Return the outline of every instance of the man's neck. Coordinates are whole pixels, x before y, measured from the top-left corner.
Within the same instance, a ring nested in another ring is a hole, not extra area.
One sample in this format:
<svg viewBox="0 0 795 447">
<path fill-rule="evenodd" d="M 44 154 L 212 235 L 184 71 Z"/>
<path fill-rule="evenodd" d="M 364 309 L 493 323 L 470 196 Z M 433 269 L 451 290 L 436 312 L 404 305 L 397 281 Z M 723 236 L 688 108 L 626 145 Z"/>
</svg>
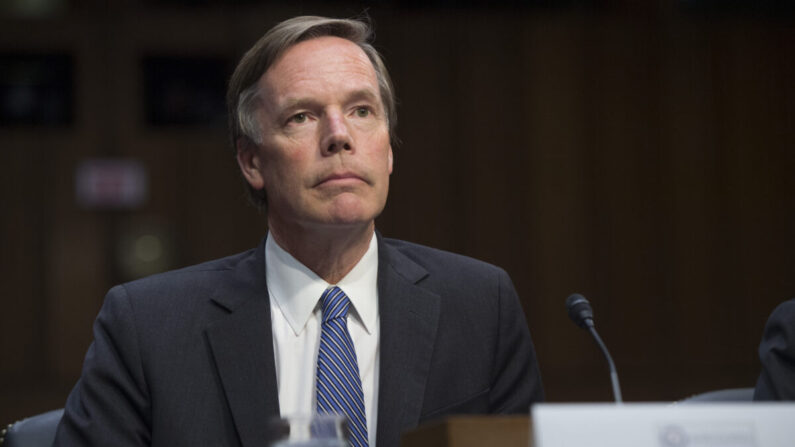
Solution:
<svg viewBox="0 0 795 447">
<path fill-rule="evenodd" d="M 329 284 L 335 284 L 351 271 L 367 251 L 374 231 L 374 222 L 361 226 L 315 230 L 309 230 L 296 226 L 286 231 L 278 226 L 270 225 L 270 234 L 278 245 L 283 249 Z"/>
</svg>

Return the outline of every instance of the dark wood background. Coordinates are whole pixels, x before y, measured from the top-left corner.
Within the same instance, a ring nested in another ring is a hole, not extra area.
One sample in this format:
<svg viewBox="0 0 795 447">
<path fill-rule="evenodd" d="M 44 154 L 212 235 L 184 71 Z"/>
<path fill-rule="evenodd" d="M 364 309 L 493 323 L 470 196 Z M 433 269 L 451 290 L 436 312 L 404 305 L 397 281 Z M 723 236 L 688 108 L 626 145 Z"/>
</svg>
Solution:
<svg viewBox="0 0 795 447">
<path fill-rule="evenodd" d="M 500 265 L 510 273 L 519 292 L 536 345 L 549 401 L 595 401 L 611 399 L 607 369 L 592 340 L 567 319 L 563 301 L 572 292 L 584 293 L 593 302 L 601 335 L 611 348 L 628 401 L 672 401 L 706 390 L 753 385 L 759 370 L 756 350 L 766 318 L 776 304 L 795 295 L 795 154 L 795 32 L 792 17 L 734 11 L 698 12 L 677 9 L 677 2 L 650 2 L 662 7 L 642 7 L 618 1 L 601 8 L 470 8 L 372 7 L 378 39 L 398 89 L 400 146 L 395 148 L 395 169 L 388 207 L 377 223 L 383 234 L 455 251 Z M 171 235 L 174 268 L 254 247 L 265 232 L 264 219 L 246 204 L 224 128 L 151 128 L 142 118 L 140 58 L 149 53 L 237 57 L 274 22 L 300 12 L 348 16 L 362 9 L 344 4 L 317 6 L 208 6 L 180 9 L 127 0 L 122 2 L 82 1 L 56 17 L 41 19 L 1 18 L 1 51 L 67 51 L 75 57 L 75 124 L 63 129 L 0 127 L 2 218 L 0 222 L 0 424 L 61 405 L 78 376 L 95 317 L 107 288 L 126 277 L 120 272 L 117 246 L 126 235 L 151 226 Z M 102 155 L 141 160 L 151 174 L 150 200 L 139 210 L 116 212 L 83 209 L 74 202 L 75 167 L 84 159 Z"/>
</svg>

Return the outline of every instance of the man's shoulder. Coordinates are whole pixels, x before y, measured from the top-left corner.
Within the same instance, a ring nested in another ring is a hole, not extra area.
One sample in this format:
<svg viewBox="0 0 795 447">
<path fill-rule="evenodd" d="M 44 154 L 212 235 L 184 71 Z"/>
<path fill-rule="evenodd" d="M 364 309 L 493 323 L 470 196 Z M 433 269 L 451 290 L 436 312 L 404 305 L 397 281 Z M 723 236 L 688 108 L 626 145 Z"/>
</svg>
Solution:
<svg viewBox="0 0 795 447">
<path fill-rule="evenodd" d="M 258 263 L 257 247 L 240 253 L 148 276 L 127 282 L 116 287 L 122 287 L 130 291 L 145 292 L 152 292 L 156 291 L 160 294 L 172 294 L 178 291 L 193 291 L 217 288 L 225 282 L 240 279 L 238 272 L 246 268 L 245 264 L 254 264 Z"/>
<path fill-rule="evenodd" d="M 103 312 L 109 315 L 120 315 L 128 313 L 148 330 L 159 333 L 167 328 L 176 332 L 197 319 L 212 319 L 221 314 L 216 313 L 222 308 L 232 308 L 254 296 L 262 296 L 260 291 L 265 290 L 262 256 L 257 254 L 257 249 L 252 249 L 241 253 L 137 279 L 117 285 L 110 289 L 104 299 Z"/>
<path fill-rule="evenodd" d="M 393 250 L 426 269 L 430 272 L 438 272 L 453 271 L 461 273 L 498 274 L 504 272 L 502 268 L 481 260 L 464 255 L 407 241 L 396 239 L 386 238 L 382 238 L 382 241 L 387 250 Z"/>
</svg>

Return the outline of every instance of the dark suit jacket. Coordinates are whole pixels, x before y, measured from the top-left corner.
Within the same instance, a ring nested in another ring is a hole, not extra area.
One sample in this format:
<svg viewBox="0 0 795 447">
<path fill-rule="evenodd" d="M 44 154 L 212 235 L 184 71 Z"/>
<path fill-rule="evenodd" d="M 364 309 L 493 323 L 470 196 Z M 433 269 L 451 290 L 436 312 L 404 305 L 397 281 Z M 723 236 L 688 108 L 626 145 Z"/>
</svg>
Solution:
<svg viewBox="0 0 795 447">
<path fill-rule="evenodd" d="M 266 421 L 279 413 L 263 245 L 255 249 L 234 256 L 116 286 L 110 290 L 95 323 L 93 343 L 86 356 L 82 376 L 67 400 L 64 417 L 57 431 L 56 446 L 232 446 L 261 447 L 266 445 Z M 527 413 L 532 402 L 542 400 L 542 389 L 531 338 L 512 283 L 504 270 L 469 258 L 400 241 L 379 237 L 378 283 L 381 333 L 377 444 L 382 447 L 398 446 L 401 433 L 433 418 L 460 413 Z"/>
<path fill-rule="evenodd" d="M 762 365 L 762 370 L 758 379 L 754 395 L 754 400 L 795 400 L 795 298 L 779 305 L 770 316 L 764 330 L 763 338 L 759 347 L 759 354 Z"/>
</svg>

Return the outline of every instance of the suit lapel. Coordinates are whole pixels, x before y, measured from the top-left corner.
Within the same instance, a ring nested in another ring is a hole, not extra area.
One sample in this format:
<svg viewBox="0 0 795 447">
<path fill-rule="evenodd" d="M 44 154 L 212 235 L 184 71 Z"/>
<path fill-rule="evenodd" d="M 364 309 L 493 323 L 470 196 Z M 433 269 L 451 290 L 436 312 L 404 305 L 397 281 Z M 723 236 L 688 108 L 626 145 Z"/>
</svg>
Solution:
<svg viewBox="0 0 795 447">
<path fill-rule="evenodd" d="M 231 283 L 218 290 L 213 301 L 228 311 L 227 315 L 209 325 L 206 332 L 223 389 L 241 442 L 244 447 L 267 445 L 266 420 L 279 414 L 279 406 L 274 359 L 271 325 L 270 306 L 265 279 L 264 246 L 260 245 L 250 257 L 236 266 Z"/>
<path fill-rule="evenodd" d="M 379 445 L 399 445 L 401 432 L 416 426 L 419 421 L 438 323 L 440 304 L 439 296 L 417 285 L 419 281 L 428 275 L 427 271 L 397 250 L 385 244 L 379 234 L 379 267 L 378 276 L 381 347 L 380 360 L 377 439 Z"/>
</svg>

